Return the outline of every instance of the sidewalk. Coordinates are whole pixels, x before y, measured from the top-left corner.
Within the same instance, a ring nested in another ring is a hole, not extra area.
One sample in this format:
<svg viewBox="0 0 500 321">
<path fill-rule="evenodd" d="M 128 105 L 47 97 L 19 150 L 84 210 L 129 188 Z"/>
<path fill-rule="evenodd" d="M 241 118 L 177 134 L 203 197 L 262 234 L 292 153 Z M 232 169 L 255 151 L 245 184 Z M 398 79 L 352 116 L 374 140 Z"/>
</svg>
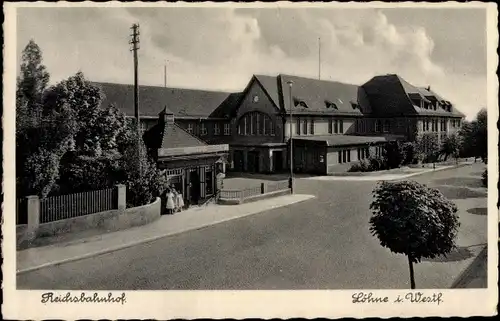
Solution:
<svg viewBox="0 0 500 321">
<path fill-rule="evenodd" d="M 188 231 L 198 229 L 234 219 L 239 218 L 312 199 L 315 195 L 293 194 L 240 205 L 211 205 L 204 207 L 192 209 L 173 215 L 165 215 L 156 221 L 147 225 L 85 238 L 75 241 L 18 251 L 16 256 L 17 260 L 17 273 L 24 273 L 50 266 L 86 258 L 114 251 Z"/>
<path fill-rule="evenodd" d="M 473 162 L 464 162 L 457 165 L 449 165 L 437 167 L 435 169 L 431 168 L 427 168 L 423 169 L 419 168 L 409 168 L 407 171 L 410 173 L 400 174 L 378 174 L 373 171 L 373 174 L 369 173 L 367 175 L 359 176 L 336 176 L 332 175 L 326 176 L 307 177 L 302 179 L 310 180 L 333 181 L 369 181 L 392 180 L 396 180 L 403 179 L 432 172 L 435 172 L 450 169 L 473 164 Z"/>
</svg>

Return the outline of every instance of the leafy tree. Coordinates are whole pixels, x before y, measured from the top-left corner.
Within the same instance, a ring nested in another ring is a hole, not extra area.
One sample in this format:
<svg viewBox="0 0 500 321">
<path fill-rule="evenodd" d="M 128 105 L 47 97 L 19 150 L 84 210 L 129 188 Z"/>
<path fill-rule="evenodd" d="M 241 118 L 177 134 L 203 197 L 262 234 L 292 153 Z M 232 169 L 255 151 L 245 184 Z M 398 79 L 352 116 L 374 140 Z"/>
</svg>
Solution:
<svg viewBox="0 0 500 321">
<path fill-rule="evenodd" d="M 74 136 L 75 146 L 75 150 L 80 154 L 84 154 L 90 156 L 99 156 L 102 151 L 102 141 L 110 136 L 100 137 L 101 129 L 99 125 L 104 124 L 107 115 L 103 112 L 100 106 L 104 96 L 100 88 L 86 80 L 82 72 L 78 72 L 76 75 L 64 80 L 48 89 L 44 97 L 44 106 L 45 112 L 54 112 L 59 113 L 63 105 L 66 106 L 73 111 L 76 122 L 76 132 Z"/>
<path fill-rule="evenodd" d="M 405 157 L 403 147 L 402 149 L 402 144 L 398 141 L 391 141 L 384 145 L 383 154 L 386 161 L 387 166 L 389 169 L 396 168 L 400 167 Z"/>
<path fill-rule="evenodd" d="M 445 162 L 448 158 L 450 156 L 455 157 L 453 158 L 458 159 L 461 145 L 460 140 L 458 135 L 454 133 L 450 134 L 451 135 L 446 136 L 441 145 L 440 152 L 441 155 L 444 155 Z"/>
<path fill-rule="evenodd" d="M 420 153 L 423 157 L 423 162 L 436 162 L 439 155 L 439 147 L 438 138 L 435 133 L 425 133 L 419 137 L 416 141 L 418 153 Z"/>
<path fill-rule="evenodd" d="M 411 164 L 415 164 L 420 163 L 418 162 L 422 160 L 422 155 L 420 154 L 418 150 L 417 145 L 415 142 L 404 142 L 402 146 L 404 156 L 403 165 Z"/>
<path fill-rule="evenodd" d="M 127 176 L 125 184 L 127 185 L 127 202 L 128 206 L 141 206 L 149 203 L 162 194 L 167 184 L 166 175 L 158 169 L 154 160 L 148 157 L 146 147 L 141 137 L 138 150 L 136 144 L 132 144 L 125 152 L 123 159 L 124 162 L 122 167 Z M 137 137 L 137 132 L 132 132 L 131 137 Z"/>
<path fill-rule="evenodd" d="M 43 93 L 47 86 L 50 78 L 49 74 L 46 70 L 46 68 L 42 63 L 42 52 L 38 45 L 31 39 L 22 53 L 20 71 L 20 76 L 18 77 L 16 94 L 17 102 L 17 110 L 20 120 L 18 125 L 23 125 L 23 120 L 26 120 L 27 116 L 32 113 L 36 114 L 40 111 L 41 107 Z"/>
<path fill-rule="evenodd" d="M 393 182 L 383 181 L 373 190 L 374 200 L 370 205 L 373 215 L 370 219 L 370 230 L 374 236 L 377 236 L 382 246 L 389 248 L 392 252 L 407 255 L 409 264 L 411 289 L 415 288 L 413 264 L 420 262 L 422 258 L 433 258 L 448 254 L 455 246 L 455 240 L 460 224 L 458 219 L 456 206 L 442 195 L 438 190 L 430 188 L 416 182 L 408 181 Z"/>
<path fill-rule="evenodd" d="M 62 105 L 59 112 L 44 112 L 43 103 L 43 96 L 50 77 L 42 63 L 42 52 L 35 42 L 31 40 L 23 51 L 20 75 L 17 82 L 16 103 L 16 189 L 19 196 L 34 194 L 44 197 L 48 195 L 53 188 L 59 172 L 58 162 L 67 148 L 71 147 L 71 138 L 74 132 L 71 113 L 66 104 Z"/>
<path fill-rule="evenodd" d="M 459 136 L 462 143 L 460 153 L 464 157 L 479 157 L 486 161 L 487 155 L 487 109 L 483 109 L 479 111 L 475 119 L 471 122 L 464 122 L 462 126 L 459 131 Z"/>
</svg>

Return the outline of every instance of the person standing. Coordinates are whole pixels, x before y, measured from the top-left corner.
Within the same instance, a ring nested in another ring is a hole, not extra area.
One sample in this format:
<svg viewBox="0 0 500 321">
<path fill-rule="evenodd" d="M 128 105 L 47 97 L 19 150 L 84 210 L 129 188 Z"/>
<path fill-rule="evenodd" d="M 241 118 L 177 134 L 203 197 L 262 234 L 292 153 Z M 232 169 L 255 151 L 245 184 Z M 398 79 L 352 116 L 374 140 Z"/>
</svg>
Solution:
<svg viewBox="0 0 500 321">
<path fill-rule="evenodd" d="M 183 195 L 181 193 L 177 193 L 176 198 L 177 196 L 177 203 L 178 209 L 180 212 L 184 208 L 184 204 Z"/>
<path fill-rule="evenodd" d="M 175 210 L 174 194 L 173 194 L 171 189 L 168 189 L 167 192 L 166 196 L 167 198 L 166 205 L 167 213 L 169 214 L 173 214 L 174 208 Z"/>
</svg>

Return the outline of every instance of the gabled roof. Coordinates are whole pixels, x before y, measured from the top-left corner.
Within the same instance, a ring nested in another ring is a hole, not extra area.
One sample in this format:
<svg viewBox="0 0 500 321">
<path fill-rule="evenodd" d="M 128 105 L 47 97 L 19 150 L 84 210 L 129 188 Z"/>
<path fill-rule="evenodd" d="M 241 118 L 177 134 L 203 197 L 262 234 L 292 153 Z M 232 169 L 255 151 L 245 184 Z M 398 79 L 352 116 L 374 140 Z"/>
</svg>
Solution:
<svg viewBox="0 0 500 321">
<path fill-rule="evenodd" d="M 226 118 L 230 117 L 233 111 L 243 96 L 243 92 L 238 92 L 240 93 L 231 93 L 210 115 L 210 117 L 221 118 Z"/>
<path fill-rule="evenodd" d="M 278 81 L 278 79 L 276 76 L 258 75 L 254 75 L 255 79 L 260 83 L 264 90 L 269 96 L 277 108 L 281 109 L 279 96 L 280 92 Z"/>
<path fill-rule="evenodd" d="M 207 117 L 219 107 L 230 95 L 230 93 L 224 92 L 165 87 L 153 86 L 139 86 L 139 111 L 141 116 L 145 116 L 156 117 L 165 106 L 172 111 L 174 115 L 180 117 L 185 116 L 200 117 L 202 118 Z M 120 110 L 129 116 L 134 116 L 134 89 L 133 85 L 126 84 L 104 83 L 93 83 L 102 88 L 105 95 L 103 106 L 113 104 Z"/>
<path fill-rule="evenodd" d="M 294 105 L 298 102 L 302 102 L 308 107 L 293 106 L 293 112 L 299 113 L 324 114 L 341 114 L 362 115 L 360 108 L 353 108 L 353 103 L 359 104 L 358 100 L 358 96 L 361 90 L 359 86 L 332 81 L 321 80 L 295 76 L 287 75 L 279 75 L 281 86 L 281 90 L 283 97 L 283 107 L 286 111 L 290 110 L 289 96 L 290 92 L 288 82 L 292 80 L 292 102 Z M 336 108 L 329 107 L 330 104 L 335 104 Z"/>
<path fill-rule="evenodd" d="M 193 135 L 192 135 L 174 123 L 166 122 L 160 122 L 147 131 L 144 135 L 144 140 L 147 146 L 154 149 L 167 148 L 194 147 L 199 146 L 203 146 L 208 145 Z"/>
</svg>

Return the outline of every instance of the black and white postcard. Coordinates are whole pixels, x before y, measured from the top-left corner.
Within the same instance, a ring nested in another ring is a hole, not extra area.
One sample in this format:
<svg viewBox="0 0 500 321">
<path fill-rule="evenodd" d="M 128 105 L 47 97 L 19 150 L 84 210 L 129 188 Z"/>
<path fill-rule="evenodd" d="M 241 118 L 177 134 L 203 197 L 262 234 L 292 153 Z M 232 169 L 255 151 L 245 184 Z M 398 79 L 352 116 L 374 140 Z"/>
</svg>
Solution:
<svg viewBox="0 0 500 321">
<path fill-rule="evenodd" d="M 498 299 L 498 148 L 497 7 L 495 3 L 283 2 L 227 3 L 110 2 L 6 3 L 4 7 L 3 140 L 3 316 L 8 319 L 89 319 L 298 318 L 470 316 L 495 316 Z"/>
</svg>

